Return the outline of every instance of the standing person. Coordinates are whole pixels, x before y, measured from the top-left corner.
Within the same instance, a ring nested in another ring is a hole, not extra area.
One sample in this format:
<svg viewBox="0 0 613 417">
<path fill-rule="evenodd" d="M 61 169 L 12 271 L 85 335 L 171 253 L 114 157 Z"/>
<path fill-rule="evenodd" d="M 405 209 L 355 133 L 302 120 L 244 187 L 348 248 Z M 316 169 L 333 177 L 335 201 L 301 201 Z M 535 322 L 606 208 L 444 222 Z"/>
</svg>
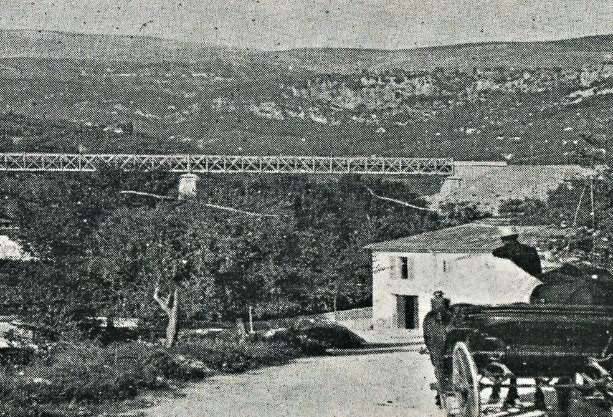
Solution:
<svg viewBox="0 0 613 417">
<path fill-rule="evenodd" d="M 433 295 L 431 299 L 431 310 L 433 311 L 440 312 L 444 309 L 445 305 L 445 300 L 443 291 L 439 290 L 438 290 L 433 293 Z"/>
<path fill-rule="evenodd" d="M 519 235 L 517 231 L 514 227 L 505 227 L 500 229 L 500 238 L 502 242 L 502 246 L 493 250 L 492 254 L 496 257 L 510 260 L 527 273 L 538 278 L 542 273 L 542 265 L 537 251 L 534 247 L 520 243 L 518 239 Z M 517 379 L 513 376 L 510 380 L 510 387 L 503 405 L 506 408 L 512 407 L 518 401 L 519 397 L 517 387 Z M 497 402 L 500 394 L 500 386 L 496 383 L 490 398 L 490 402 Z"/>
<path fill-rule="evenodd" d="M 534 247 L 520 243 L 518 240 L 519 235 L 515 228 L 500 228 L 501 235 L 500 238 L 502 242 L 502 246 L 493 250 L 492 254 L 499 258 L 509 259 L 522 269 L 531 275 L 537 277 L 542 274 L 542 268 L 540 259 L 537 251 Z"/>
<path fill-rule="evenodd" d="M 442 370 L 446 331 L 446 327 L 448 323 L 450 300 L 444 297 L 444 293 L 438 290 L 433 293 L 431 300 L 431 310 L 426 315 L 423 326 L 424 330 L 424 341 L 429 352 L 431 361 L 433 365 L 438 385 L 436 399 L 436 405 L 441 407 L 441 393 L 444 389 L 445 383 Z"/>
</svg>

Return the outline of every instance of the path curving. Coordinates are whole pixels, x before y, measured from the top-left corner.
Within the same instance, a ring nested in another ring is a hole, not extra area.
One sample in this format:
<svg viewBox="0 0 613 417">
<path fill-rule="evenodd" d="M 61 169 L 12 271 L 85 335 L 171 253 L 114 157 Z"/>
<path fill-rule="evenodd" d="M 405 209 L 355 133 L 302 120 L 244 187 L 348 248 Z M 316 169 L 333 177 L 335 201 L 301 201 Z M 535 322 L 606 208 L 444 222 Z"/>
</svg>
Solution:
<svg viewBox="0 0 613 417">
<path fill-rule="evenodd" d="M 148 417 L 397 417 L 440 417 L 444 415 L 434 406 L 434 396 L 429 387 L 433 377 L 428 357 L 407 349 L 386 353 L 372 353 L 344 356 L 331 356 L 299 359 L 288 365 L 267 368 L 238 375 L 221 375 L 188 387 L 185 391 L 186 397 L 177 399 L 166 399 L 146 411 Z"/>
</svg>

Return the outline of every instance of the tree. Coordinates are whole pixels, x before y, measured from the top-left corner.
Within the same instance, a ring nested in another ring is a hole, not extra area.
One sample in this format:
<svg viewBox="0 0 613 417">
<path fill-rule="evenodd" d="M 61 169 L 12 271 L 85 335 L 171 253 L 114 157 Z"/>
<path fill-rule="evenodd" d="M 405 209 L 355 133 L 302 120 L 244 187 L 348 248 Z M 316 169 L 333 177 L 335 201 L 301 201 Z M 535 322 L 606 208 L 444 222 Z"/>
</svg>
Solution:
<svg viewBox="0 0 613 417">
<path fill-rule="evenodd" d="M 510 200 L 501 204 L 501 212 L 510 215 L 522 215 L 517 219 L 524 224 L 550 224 L 567 230 L 567 236 L 563 239 L 552 240 L 546 243 L 549 249 L 562 261 L 585 263 L 608 270 L 612 268 L 613 254 L 610 249 L 610 243 L 613 239 L 613 172 L 609 167 L 592 178 L 579 179 L 564 184 L 549 193 L 546 201 L 540 201 L 532 199 L 520 200 Z"/>
<path fill-rule="evenodd" d="M 188 212 L 172 205 L 165 204 L 155 208 L 143 207 L 135 209 L 121 209 L 114 212 L 101 226 L 94 237 L 92 244 L 93 250 L 89 259 L 91 274 L 100 278 L 99 283 L 104 294 L 103 299 L 111 315 L 134 315 L 142 317 L 152 316 L 152 312 L 148 300 L 152 297 L 167 316 L 167 324 L 165 344 L 169 347 L 173 345 L 178 331 L 179 309 L 182 288 L 191 277 L 192 271 L 188 270 L 189 248 L 190 242 L 184 240 L 190 217 Z M 162 292 L 168 293 L 163 297 Z"/>
<path fill-rule="evenodd" d="M 268 266 L 274 264 L 269 257 L 287 234 L 286 222 L 275 218 L 245 217 L 242 213 L 222 212 L 208 207 L 206 202 L 188 201 L 183 203 L 160 203 L 155 208 L 126 209 L 117 211 L 102 225 L 95 238 L 95 250 L 92 257 L 92 269 L 103 278 L 110 306 L 123 306 L 122 314 L 128 313 L 151 318 L 155 315 L 148 302 L 150 294 L 167 317 L 165 345 L 172 346 L 179 329 L 179 318 L 209 318 L 220 317 L 229 318 L 241 314 L 245 306 L 265 298 L 275 284 Z"/>
<path fill-rule="evenodd" d="M 129 202 L 117 192 L 128 184 L 150 185 L 155 190 L 167 190 L 171 176 L 157 172 L 128 174 L 116 169 L 102 167 L 99 171 L 89 174 L 52 173 L 40 174 L 21 174 L 7 175 L 0 180 L 0 191 L 3 215 L 11 219 L 18 228 L 15 236 L 23 246 L 37 260 L 24 266 L 20 272 L 21 310 L 33 320 L 59 328 L 71 321 L 83 319 L 96 313 L 102 304 L 98 277 L 92 275 L 90 265 L 85 261 L 91 254 L 90 239 L 109 215 L 119 208 L 129 205 L 134 206 L 151 203 L 147 201 Z"/>
<path fill-rule="evenodd" d="M 510 217 L 523 224 L 542 224 L 543 220 L 543 215 L 546 210 L 547 204 L 542 200 L 531 198 L 527 198 L 523 199 L 511 199 L 503 201 L 500 206 L 499 211 L 500 215 L 504 217 Z"/>
<path fill-rule="evenodd" d="M 10 203 L 4 207 L 20 226 L 19 238 L 40 260 L 24 274 L 19 286 L 27 291 L 19 299 L 32 311 L 42 308 L 37 314 L 52 323 L 59 316 L 66 322 L 99 315 L 143 318 L 147 323 L 166 326 L 166 344 L 171 347 L 184 320 L 231 320 L 246 315 L 248 305 L 253 307 L 256 318 L 275 317 L 368 305 L 371 298 L 370 257 L 364 246 L 372 242 L 420 233 L 444 225 L 447 220 L 423 208 L 428 206 L 404 183 L 349 176 L 334 180 L 314 180 L 304 176 L 286 177 L 204 177 L 197 199 L 183 202 L 153 199 L 141 192 L 173 197 L 177 178 L 171 174 L 108 172 L 101 171 L 91 174 L 4 178 L 0 184 Z M 277 217 L 246 216 L 244 212 L 275 213 Z M 459 211 L 453 222 L 469 221 L 471 216 Z M 234 207 L 236 212 L 217 211 L 212 205 Z M 122 190 L 133 190 L 142 193 L 122 194 Z"/>
<path fill-rule="evenodd" d="M 175 282 L 178 280 L 174 279 L 172 281 L 172 286 L 167 297 L 163 298 L 160 295 L 160 283 L 156 284 L 153 297 L 160 307 L 166 314 L 168 318 L 168 321 L 166 329 L 165 346 L 167 348 L 171 348 L 175 343 L 178 332 L 179 321 L 180 289 L 180 282 Z M 176 262 L 173 262 L 172 271 L 172 275 L 175 276 L 177 271 Z"/>
</svg>

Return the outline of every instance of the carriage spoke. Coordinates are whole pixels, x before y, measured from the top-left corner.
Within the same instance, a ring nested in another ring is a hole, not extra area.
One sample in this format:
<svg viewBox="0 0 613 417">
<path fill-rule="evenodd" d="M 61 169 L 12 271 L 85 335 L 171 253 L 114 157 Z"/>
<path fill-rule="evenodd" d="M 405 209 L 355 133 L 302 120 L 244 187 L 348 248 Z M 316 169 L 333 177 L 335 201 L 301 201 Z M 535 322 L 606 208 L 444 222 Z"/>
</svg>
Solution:
<svg viewBox="0 0 613 417">
<path fill-rule="evenodd" d="M 479 417 L 480 413 L 480 381 L 475 363 L 467 346 L 462 342 L 458 342 L 454 348 L 452 356 L 452 384 L 461 417 Z"/>
</svg>

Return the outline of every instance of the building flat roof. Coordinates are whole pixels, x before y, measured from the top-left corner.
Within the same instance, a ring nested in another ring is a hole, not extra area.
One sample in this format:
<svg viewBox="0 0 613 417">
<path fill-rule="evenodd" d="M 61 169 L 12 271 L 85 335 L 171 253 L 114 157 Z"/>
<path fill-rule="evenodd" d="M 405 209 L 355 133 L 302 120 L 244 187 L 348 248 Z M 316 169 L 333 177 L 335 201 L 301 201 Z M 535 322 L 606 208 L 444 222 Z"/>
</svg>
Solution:
<svg viewBox="0 0 613 417">
<path fill-rule="evenodd" d="M 447 228 L 393 240 L 375 243 L 366 246 L 365 248 L 377 252 L 438 253 L 488 253 L 501 245 L 501 224 L 493 220 L 485 220 Z M 535 226 L 513 226 L 517 231 L 521 243 L 537 247 L 545 241 L 554 238 L 562 238 L 568 234 L 568 230 L 546 225 L 537 225 Z"/>
</svg>

